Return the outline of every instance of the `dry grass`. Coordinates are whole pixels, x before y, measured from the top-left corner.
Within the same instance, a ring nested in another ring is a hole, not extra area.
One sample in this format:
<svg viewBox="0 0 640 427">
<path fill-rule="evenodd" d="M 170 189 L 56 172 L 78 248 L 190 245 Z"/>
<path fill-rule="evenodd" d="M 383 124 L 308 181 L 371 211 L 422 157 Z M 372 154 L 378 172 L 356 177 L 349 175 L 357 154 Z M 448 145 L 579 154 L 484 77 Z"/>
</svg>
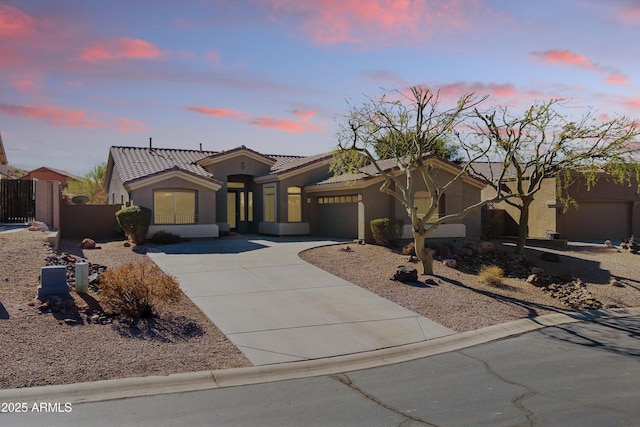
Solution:
<svg viewBox="0 0 640 427">
<path fill-rule="evenodd" d="M 502 285 L 504 274 L 503 269 L 498 266 L 492 265 L 487 266 L 483 266 L 478 273 L 478 278 L 484 283 L 494 286 L 498 286 Z"/>
</svg>

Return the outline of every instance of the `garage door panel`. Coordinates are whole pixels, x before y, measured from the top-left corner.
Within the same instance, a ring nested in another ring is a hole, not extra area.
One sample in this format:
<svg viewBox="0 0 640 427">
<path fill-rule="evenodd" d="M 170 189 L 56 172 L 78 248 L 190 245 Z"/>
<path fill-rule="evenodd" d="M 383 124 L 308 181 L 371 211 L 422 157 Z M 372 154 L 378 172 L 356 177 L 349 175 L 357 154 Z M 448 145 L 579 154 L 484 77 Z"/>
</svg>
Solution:
<svg viewBox="0 0 640 427">
<path fill-rule="evenodd" d="M 318 206 L 318 235 L 329 237 L 354 238 L 358 238 L 358 207 L 357 203 L 336 203 L 334 204 L 323 204 Z"/>
</svg>

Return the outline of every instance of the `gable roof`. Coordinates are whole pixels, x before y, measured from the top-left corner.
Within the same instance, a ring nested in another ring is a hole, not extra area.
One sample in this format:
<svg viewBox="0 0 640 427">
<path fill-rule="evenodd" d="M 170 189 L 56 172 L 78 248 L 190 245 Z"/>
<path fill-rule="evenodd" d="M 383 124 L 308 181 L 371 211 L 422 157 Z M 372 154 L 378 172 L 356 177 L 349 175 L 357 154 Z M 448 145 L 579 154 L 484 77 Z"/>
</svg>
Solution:
<svg viewBox="0 0 640 427">
<path fill-rule="evenodd" d="M 359 173 L 351 174 L 344 174 L 333 176 L 314 185 L 318 187 L 326 185 L 351 185 L 355 183 L 362 185 L 371 180 L 379 180 L 382 176 L 373 164 L 369 164 L 359 169 Z M 454 163 L 445 159 L 432 155 L 426 155 L 428 161 L 438 163 L 440 167 L 452 170 L 456 169 L 460 171 L 461 167 Z M 377 164 L 384 172 L 392 172 L 395 170 L 399 170 L 396 158 L 378 160 Z M 467 173 L 461 178 L 479 188 L 485 187 L 487 183 L 482 179 Z"/>
<path fill-rule="evenodd" d="M 39 171 L 50 171 L 71 179 L 77 180 L 81 180 L 82 178 L 66 171 L 53 168 L 44 166 L 43 166 L 36 169 L 30 171 L 25 175 L 17 179 L 25 179 L 31 175 L 33 173 Z"/>
<path fill-rule="evenodd" d="M 115 146 L 110 148 L 110 154 L 114 163 L 115 171 L 123 184 L 171 171 L 181 171 L 199 178 L 211 181 L 215 181 L 212 175 L 196 162 L 216 152 L 193 150 L 154 148 L 150 149 L 145 147 L 123 147 Z"/>
<path fill-rule="evenodd" d="M 230 159 L 234 157 L 245 155 L 267 165 L 271 166 L 275 164 L 277 160 L 272 157 L 248 148 L 243 145 L 233 149 L 214 153 L 204 157 L 196 162 L 202 166 L 207 166 Z"/>
</svg>

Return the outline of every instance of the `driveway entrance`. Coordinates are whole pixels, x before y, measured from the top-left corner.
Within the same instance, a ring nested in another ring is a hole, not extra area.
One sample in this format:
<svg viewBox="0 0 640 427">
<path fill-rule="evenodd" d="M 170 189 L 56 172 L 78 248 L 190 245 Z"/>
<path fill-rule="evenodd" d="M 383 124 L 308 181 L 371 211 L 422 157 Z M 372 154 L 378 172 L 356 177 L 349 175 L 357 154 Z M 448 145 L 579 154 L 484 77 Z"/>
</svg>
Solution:
<svg viewBox="0 0 640 427">
<path fill-rule="evenodd" d="M 256 237 L 251 238 L 210 240 L 184 243 L 154 249 L 147 254 L 164 270 L 178 279 L 184 292 L 246 356 L 255 366 L 330 357 L 363 352 L 423 341 L 454 333 L 447 328 L 309 264 L 299 258 L 297 254 L 304 249 L 338 242 L 322 240 Z"/>
</svg>

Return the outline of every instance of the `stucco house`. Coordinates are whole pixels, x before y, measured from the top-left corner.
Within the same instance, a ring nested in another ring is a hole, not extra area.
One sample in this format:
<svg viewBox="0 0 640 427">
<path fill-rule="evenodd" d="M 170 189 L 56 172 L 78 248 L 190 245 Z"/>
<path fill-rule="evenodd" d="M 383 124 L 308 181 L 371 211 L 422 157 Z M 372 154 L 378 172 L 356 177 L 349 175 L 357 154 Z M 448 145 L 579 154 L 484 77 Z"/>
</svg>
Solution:
<svg viewBox="0 0 640 427">
<path fill-rule="evenodd" d="M 369 222 L 380 217 L 402 218 L 408 223 L 408 217 L 399 202 L 379 190 L 382 180 L 371 166 L 363 168 L 358 175 L 332 177 L 329 168 L 331 153 L 308 156 L 299 156 L 263 154 L 243 146 L 231 150 L 218 152 L 195 150 L 154 148 L 150 147 L 111 147 L 107 165 L 106 182 L 109 204 L 133 204 L 150 208 L 154 212 L 148 237 L 161 229 L 185 237 L 215 237 L 232 231 L 284 236 L 289 235 L 314 235 L 372 240 Z M 441 215 L 456 212 L 480 199 L 485 182 L 467 175 L 449 189 L 441 206 Z M 441 225 L 432 237 L 461 238 L 480 233 L 480 211 L 454 223 Z M 459 166 L 433 156 L 430 160 L 438 169 L 438 179 L 446 179 L 459 171 Z M 394 172 L 397 168 L 392 159 L 383 162 L 384 169 Z M 416 188 L 418 198 L 429 199 L 425 188 Z M 407 224 L 405 235 L 410 237 L 410 229 Z"/>
<path fill-rule="evenodd" d="M 557 195 L 558 188 L 555 177 L 544 179 L 540 189 L 534 196 L 534 200 L 530 207 L 529 238 L 557 238 L 578 241 L 589 241 L 620 240 L 633 235 L 640 236 L 640 194 L 635 180 L 629 185 L 616 182 L 603 171 L 596 184 L 589 190 L 585 176 L 578 173 L 574 174 L 573 182 L 568 189 L 568 193 L 577 202 L 577 206 L 572 206 L 565 212 L 564 206 Z M 489 206 L 495 211 L 502 211 L 503 215 L 496 215 L 499 220 L 498 235 L 516 235 L 520 211 L 504 202 Z M 488 187 L 483 190 L 483 198 L 489 198 L 495 193 L 492 188 Z M 512 181 L 507 180 L 505 185 L 513 185 Z"/>
</svg>

